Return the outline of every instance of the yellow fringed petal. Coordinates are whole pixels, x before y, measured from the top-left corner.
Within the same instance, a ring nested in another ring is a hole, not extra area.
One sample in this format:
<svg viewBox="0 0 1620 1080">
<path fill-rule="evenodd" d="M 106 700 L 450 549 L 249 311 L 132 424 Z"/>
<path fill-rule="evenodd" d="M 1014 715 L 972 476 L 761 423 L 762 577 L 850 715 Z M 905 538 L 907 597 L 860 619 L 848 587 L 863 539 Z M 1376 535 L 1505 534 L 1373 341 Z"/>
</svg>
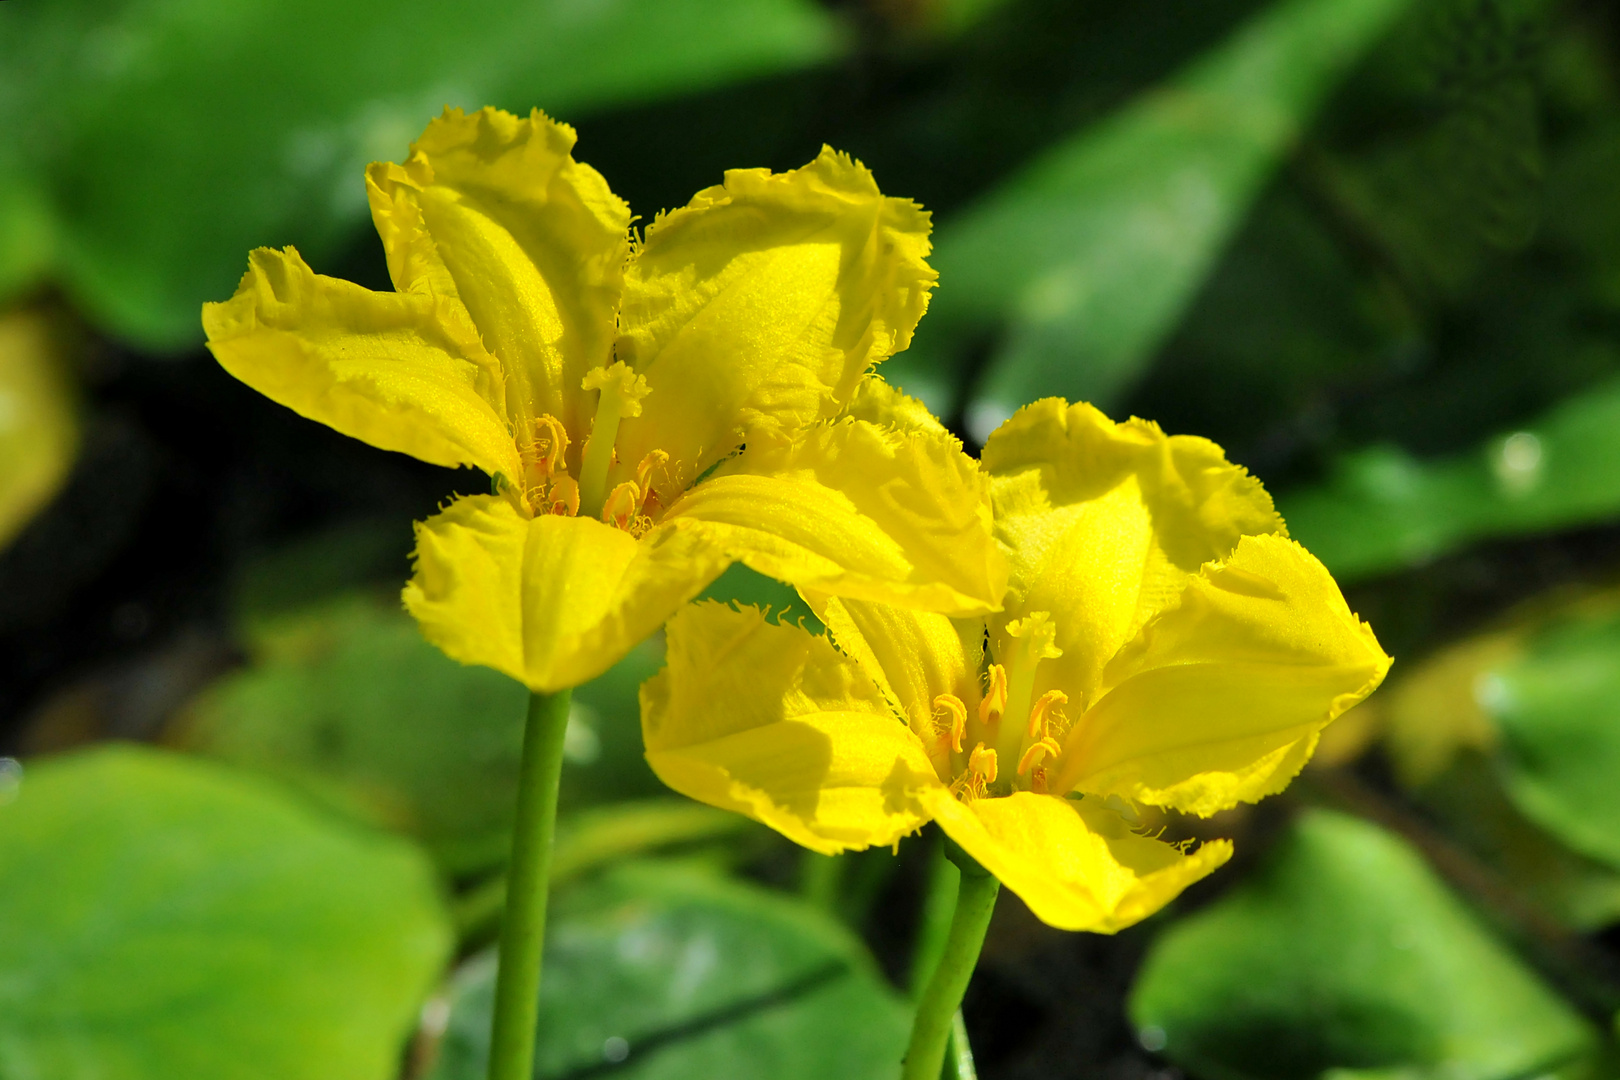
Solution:
<svg viewBox="0 0 1620 1080">
<path fill-rule="evenodd" d="M 1231 557 L 1191 579 L 1179 605 L 1158 616 L 1107 666 L 1104 697 L 1073 725 L 1052 789 L 1108 794 L 1205 815 L 1282 790 L 1304 764 L 1322 727 L 1368 695 L 1381 682 L 1391 663 L 1369 628 L 1351 613 L 1327 570 L 1295 542 L 1276 536 L 1245 536 Z"/>
<path fill-rule="evenodd" d="M 1167 843 L 1134 833 L 1118 814 L 1092 800 L 1076 800 L 1023 792 L 1000 798 L 983 798 L 964 804 L 944 793 L 928 792 L 921 797 L 947 834 L 1018 896 L 1041 920 L 1059 929 L 1111 933 L 1129 927 L 1159 910 L 1190 884 L 1208 875 L 1231 857 L 1231 844 L 1224 840 L 1206 842 L 1190 855 Z"/>
<path fill-rule="evenodd" d="M 442 466 L 472 465 L 490 474 L 518 475 L 517 453 L 504 416 L 504 392 L 500 369 L 462 317 L 454 300 L 428 295 L 373 292 L 342 280 L 314 274 L 292 248 L 281 251 L 262 248 L 251 253 L 249 269 L 232 300 L 204 305 L 203 322 L 213 354 L 227 371 L 263 394 L 301 414 L 382 449 L 399 451 Z"/>
<path fill-rule="evenodd" d="M 919 743 L 857 668 L 822 639 L 796 627 L 771 624 L 757 608 L 738 610 L 711 603 L 685 606 L 668 624 L 668 666 L 641 688 L 644 739 L 649 763 L 663 781 L 689 797 L 760 820 L 805 847 L 825 853 L 891 843 L 925 823 L 915 792 L 939 784 Z"/>
<path fill-rule="evenodd" d="M 840 599 L 812 594 L 806 598 L 842 652 L 854 660 L 916 729 L 935 715 L 935 698 L 942 693 L 954 694 L 959 700 L 970 703 L 975 700 L 975 688 L 982 657 L 982 619 L 955 621 L 944 615 L 866 601 Z"/>
<path fill-rule="evenodd" d="M 947 435 L 948 431 L 922 402 L 905 394 L 885 381 L 881 375 L 874 373 L 868 375 L 858 383 L 854 395 L 840 416 L 864 421 L 914 434 Z"/>
<path fill-rule="evenodd" d="M 621 468 L 632 468 L 649 452 L 660 449 L 672 455 L 671 477 L 658 482 L 658 494 L 665 503 L 746 438 L 778 438 L 839 412 L 868 368 L 908 345 L 936 276 L 928 264 L 928 215 L 910 201 L 884 197 L 866 168 L 826 148 L 813 163 L 782 175 L 759 169 L 727 171 L 723 185 L 700 191 L 687 206 L 661 216 L 652 224 L 626 272 L 618 356 L 647 377 L 651 390 L 643 416 L 623 423 L 619 442 Z"/>
<path fill-rule="evenodd" d="M 950 436 L 906 435 L 858 420 L 815 427 L 789 445 L 751 447 L 671 507 L 665 521 L 677 520 L 697 528 L 754 570 L 809 591 L 964 615 L 995 609 L 1004 589 L 1006 565 L 990 534 L 986 489 L 976 465 Z"/>
<path fill-rule="evenodd" d="M 368 171 L 368 191 L 396 289 L 453 296 L 508 375 L 510 416 L 515 428 L 550 414 L 575 433 L 587 431 L 591 413 L 579 386 L 586 373 L 611 361 L 616 315 L 629 247 L 630 210 L 598 172 L 570 157 L 577 137 L 573 129 L 535 110 L 526 118 L 488 107 L 469 115 L 452 108 L 431 123 L 413 146 L 406 164 L 376 163 Z"/>
<path fill-rule="evenodd" d="M 587 681 L 609 667 L 718 576 L 730 560 L 696 532 L 668 528 L 655 530 L 638 541 L 622 531 L 589 519 L 548 515 L 527 519 L 503 499 L 491 495 L 462 498 L 417 527 L 416 573 L 404 591 L 404 600 L 428 639 L 455 660 L 499 669 L 538 692 L 549 693 Z"/>
<path fill-rule="evenodd" d="M 1103 666 L 1155 613 L 1174 603 L 1188 579 L 1206 562 L 1227 556 L 1245 534 L 1286 532 L 1260 482 L 1225 460 L 1218 445 L 1189 436 L 1166 437 L 1155 424 L 1137 420 L 1116 424 L 1090 405 L 1044 399 L 1023 409 L 989 437 L 980 459 L 992 483 L 997 535 L 1010 549 L 1009 601 L 997 627 L 1032 612 L 1049 611 L 1056 621 L 1061 658 L 1044 665 L 1037 693 L 1059 686 L 1073 697 L 1097 688 Z"/>
</svg>

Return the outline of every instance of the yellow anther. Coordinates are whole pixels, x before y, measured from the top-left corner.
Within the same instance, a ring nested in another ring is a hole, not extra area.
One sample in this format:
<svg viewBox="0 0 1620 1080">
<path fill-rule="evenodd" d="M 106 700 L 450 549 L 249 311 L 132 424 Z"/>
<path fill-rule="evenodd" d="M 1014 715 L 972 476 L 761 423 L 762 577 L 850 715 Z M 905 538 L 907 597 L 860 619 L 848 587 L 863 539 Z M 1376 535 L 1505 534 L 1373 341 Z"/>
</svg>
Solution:
<svg viewBox="0 0 1620 1080">
<path fill-rule="evenodd" d="M 1038 738 L 1045 734 L 1047 726 L 1047 715 L 1053 707 L 1067 704 L 1068 698 L 1064 692 L 1055 689 L 1048 691 L 1037 700 L 1030 712 L 1027 733 L 1030 738 Z M 1026 771 L 1021 766 L 1019 772 Z"/>
<path fill-rule="evenodd" d="M 978 714 L 981 723 L 988 725 L 997 724 L 1006 707 L 1008 695 L 1008 682 L 1005 668 L 999 664 L 991 664 L 988 669 L 986 691 L 979 705 Z"/>
<path fill-rule="evenodd" d="M 936 696 L 933 703 L 934 713 L 937 717 L 942 712 L 949 716 L 949 725 L 948 732 L 953 752 L 962 752 L 962 740 L 966 732 L 967 710 L 963 702 L 955 694 L 943 693 Z"/>
<path fill-rule="evenodd" d="M 578 483 L 565 474 L 556 477 L 551 484 L 545 500 L 547 513 L 562 516 L 577 516 L 580 500 Z"/>
<path fill-rule="evenodd" d="M 1018 764 L 1018 774 L 1027 774 L 1045 758 L 1056 758 L 1061 752 L 1061 748 L 1054 739 L 1048 737 L 1031 744 L 1025 751 Z"/>
<path fill-rule="evenodd" d="M 653 450 L 644 457 L 637 468 L 636 482 L 641 492 L 650 494 L 652 475 L 655 470 L 663 467 L 669 459 L 669 455 L 661 450 Z"/>
<path fill-rule="evenodd" d="M 641 401 L 650 391 L 645 377 L 636 373 L 620 360 L 610 365 L 593 369 L 584 376 L 581 386 L 584 390 L 600 390 L 602 395 L 599 401 L 599 410 L 605 404 L 612 408 L 616 417 L 633 417 L 641 415 Z"/>
<path fill-rule="evenodd" d="M 976 745 L 969 758 L 968 771 L 987 785 L 995 782 L 998 774 L 998 758 L 996 750 L 986 748 L 982 742 Z"/>
<path fill-rule="evenodd" d="M 628 530 L 636 516 L 640 503 L 640 491 L 634 481 L 625 481 L 616 486 L 605 501 L 601 514 L 601 520 L 618 528 Z"/>
<path fill-rule="evenodd" d="M 565 467 L 564 456 L 570 443 L 570 439 L 562 423 L 547 413 L 534 421 L 534 443 L 535 464 L 542 478 L 550 480 L 560 467 Z"/>
</svg>

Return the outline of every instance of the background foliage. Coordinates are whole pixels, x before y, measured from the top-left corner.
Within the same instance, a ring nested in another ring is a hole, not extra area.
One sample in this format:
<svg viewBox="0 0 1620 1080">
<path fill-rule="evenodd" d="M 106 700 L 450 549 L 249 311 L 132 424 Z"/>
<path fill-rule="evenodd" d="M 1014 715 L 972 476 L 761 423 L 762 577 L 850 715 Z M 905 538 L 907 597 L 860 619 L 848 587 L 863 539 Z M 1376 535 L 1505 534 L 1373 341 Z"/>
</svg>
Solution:
<svg viewBox="0 0 1620 1080">
<path fill-rule="evenodd" d="M 15 1080 L 259 1077 L 359 1080 L 479 1076 L 524 693 L 498 675 L 444 661 L 397 608 L 414 519 L 475 480 L 351 443 L 236 386 L 200 349 L 199 304 L 229 295 L 251 246 L 296 244 L 318 270 L 386 288 L 381 252 L 365 216 L 361 166 L 395 158 L 440 106 L 542 108 L 579 126 L 580 151 L 647 220 L 738 166 L 794 167 L 830 142 L 933 211 L 940 286 L 913 348 L 884 369 L 974 445 L 1019 403 L 1057 393 L 1215 439 L 1273 490 L 1295 536 L 1325 560 L 1398 662 L 1388 687 L 1331 728 L 1315 763 L 1285 797 L 1209 822 L 1160 820 L 1175 835 L 1233 835 L 1240 858 L 1158 918 L 1111 939 L 1051 932 L 1004 894 L 964 1012 L 985 1078 L 1580 1078 L 1613 1074 L 1620 966 L 1620 11 L 1596 0 L 843 0 L 531 0 L 440 5 L 421 0 L 10 0 L 0 6 L 0 756 L 0 1077 Z M 662 660 L 656 638 L 578 694 L 569 733 L 555 923 L 538 1061 L 541 1077 L 892 1076 L 914 963 L 938 925 L 936 837 L 833 860 L 805 855 L 743 820 L 670 798 L 640 760 L 635 690 Z M 791 605 L 779 585 L 734 569 L 710 595 Z"/>
</svg>

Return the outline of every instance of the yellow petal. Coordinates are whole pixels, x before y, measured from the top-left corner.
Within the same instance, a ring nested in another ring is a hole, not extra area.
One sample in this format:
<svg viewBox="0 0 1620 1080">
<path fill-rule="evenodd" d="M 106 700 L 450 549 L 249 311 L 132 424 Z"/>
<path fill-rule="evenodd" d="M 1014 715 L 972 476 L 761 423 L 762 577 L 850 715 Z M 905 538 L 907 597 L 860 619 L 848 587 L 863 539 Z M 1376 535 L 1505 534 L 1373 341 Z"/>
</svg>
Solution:
<svg viewBox="0 0 1620 1080">
<path fill-rule="evenodd" d="M 949 435 L 907 435 L 858 420 L 817 426 L 787 445 L 752 445 L 671 507 L 666 520 L 681 520 L 702 531 L 756 571 L 810 591 L 964 615 L 992 610 L 999 604 L 1005 581 L 1005 564 L 990 533 L 986 488 L 977 466 Z"/>
<path fill-rule="evenodd" d="M 593 519 L 545 515 L 529 520 L 498 496 L 461 498 L 417 528 L 416 574 L 404 591 L 404 600 L 428 639 L 455 660 L 499 669 L 538 692 L 554 692 L 599 675 L 717 577 L 730 560 L 698 534 L 672 528 L 656 529 L 639 540 Z"/>
<path fill-rule="evenodd" d="M 651 390 L 642 416 L 624 423 L 619 433 L 620 467 L 631 469 L 653 449 L 671 454 L 671 476 L 656 489 L 665 504 L 745 438 L 781 437 L 797 428 L 837 415 L 869 367 L 908 346 L 936 276 L 924 260 L 929 250 L 927 215 L 910 201 L 883 197 L 866 168 L 826 148 L 814 162 L 779 176 L 762 169 L 728 171 L 723 185 L 699 192 L 688 205 L 654 221 L 626 273 L 618 356 L 647 377 Z"/>
<path fill-rule="evenodd" d="M 954 620 L 944 615 L 873 602 L 826 597 L 811 593 L 807 600 L 843 653 L 855 661 L 915 729 L 934 716 L 936 696 L 945 693 L 953 694 L 971 709 L 976 703 L 976 684 L 982 657 L 983 620 Z"/>
<path fill-rule="evenodd" d="M 841 415 L 849 418 L 863 420 L 885 427 L 891 427 L 905 432 L 944 435 L 949 432 L 921 401 L 909 396 L 886 382 L 881 375 L 874 373 L 862 379 L 857 385 L 855 393 Z"/>
<path fill-rule="evenodd" d="M 1254 801 L 1287 785 L 1308 758 L 1322 727 L 1377 688 L 1391 664 L 1370 629 L 1351 613 L 1328 572 L 1298 544 L 1279 536 L 1244 537 L 1231 557 L 1191 579 L 1179 605 L 1154 619 L 1105 670 L 1105 696 L 1076 722 L 1067 739 L 1053 790 L 1074 788 L 1207 815 L 1241 801 Z"/>
<path fill-rule="evenodd" d="M 368 169 L 368 190 L 396 289 L 442 295 L 461 305 L 507 374 L 509 418 L 517 429 L 548 413 L 562 421 L 579 443 L 591 418 L 580 385 L 585 372 L 610 362 L 628 242 L 629 210 L 594 169 L 571 159 L 576 132 L 535 110 L 525 118 L 487 107 L 470 115 L 448 108 L 414 144 L 405 166 L 381 162 Z"/>
<path fill-rule="evenodd" d="M 453 301 L 427 294 L 377 293 L 338 279 L 314 274 L 294 250 L 257 249 L 233 299 L 204 305 L 203 322 L 213 354 L 227 371 L 263 394 L 305 416 L 382 449 L 400 451 L 441 466 L 473 465 L 490 474 L 517 475 L 517 453 L 504 416 L 501 371 L 463 319 Z"/>
<path fill-rule="evenodd" d="M 838 654 L 823 637 L 769 622 L 759 610 L 708 603 L 684 607 L 668 624 L 668 666 L 641 688 L 643 730 L 648 762 L 664 782 L 689 797 L 760 820 L 803 846 L 825 853 L 892 843 L 926 822 L 917 800 L 918 790 L 941 787 L 917 741 L 855 664 Z"/>
<path fill-rule="evenodd" d="M 1190 855 L 1167 843 L 1134 833 L 1118 814 L 1091 799 L 1079 800 L 1022 792 L 1005 797 L 976 799 L 966 805 L 947 795 L 931 792 L 922 797 L 948 835 L 1017 895 L 1045 922 L 1060 929 L 1112 933 L 1136 923 L 1159 910 L 1190 884 L 1208 875 L 1231 857 L 1231 844 L 1223 840 L 1206 842 Z"/>
<path fill-rule="evenodd" d="M 1175 601 L 1187 580 L 1207 561 L 1228 555 L 1244 534 L 1286 533 L 1263 487 L 1241 468 L 1226 462 L 1218 445 L 1197 437 L 1166 437 L 1156 425 L 1138 419 L 1117 425 L 1089 405 L 1046 399 L 1027 406 L 991 435 L 980 458 L 992 481 L 997 535 L 1010 549 L 1009 600 L 997 627 L 1036 611 L 1051 612 L 1063 657 L 1044 664 L 1036 693 L 1060 687 L 1079 705 L 1097 686 L 1104 664 L 1157 612 Z"/>
</svg>

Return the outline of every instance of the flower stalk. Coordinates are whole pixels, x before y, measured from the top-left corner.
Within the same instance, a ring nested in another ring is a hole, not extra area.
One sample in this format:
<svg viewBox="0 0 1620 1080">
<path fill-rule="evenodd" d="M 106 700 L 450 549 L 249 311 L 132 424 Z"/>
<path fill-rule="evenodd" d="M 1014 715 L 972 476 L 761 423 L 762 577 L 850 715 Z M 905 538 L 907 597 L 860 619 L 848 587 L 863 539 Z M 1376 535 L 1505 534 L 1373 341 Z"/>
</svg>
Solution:
<svg viewBox="0 0 1620 1080">
<path fill-rule="evenodd" d="M 1001 883 L 960 849 L 948 852 L 961 871 L 952 923 L 939 961 L 918 1002 L 908 1049 L 903 1064 L 902 1080 L 939 1080 L 961 1001 L 978 960 Z"/>
<path fill-rule="evenodd" d="M 543 948 L 563 749 L 572 693 L 566 689 L 554 694 L 532 694 L 526 723 L 504 919 L 502 923 L 488 1080 L 528 1080 L 532 1077 Z"/>
</svg>

